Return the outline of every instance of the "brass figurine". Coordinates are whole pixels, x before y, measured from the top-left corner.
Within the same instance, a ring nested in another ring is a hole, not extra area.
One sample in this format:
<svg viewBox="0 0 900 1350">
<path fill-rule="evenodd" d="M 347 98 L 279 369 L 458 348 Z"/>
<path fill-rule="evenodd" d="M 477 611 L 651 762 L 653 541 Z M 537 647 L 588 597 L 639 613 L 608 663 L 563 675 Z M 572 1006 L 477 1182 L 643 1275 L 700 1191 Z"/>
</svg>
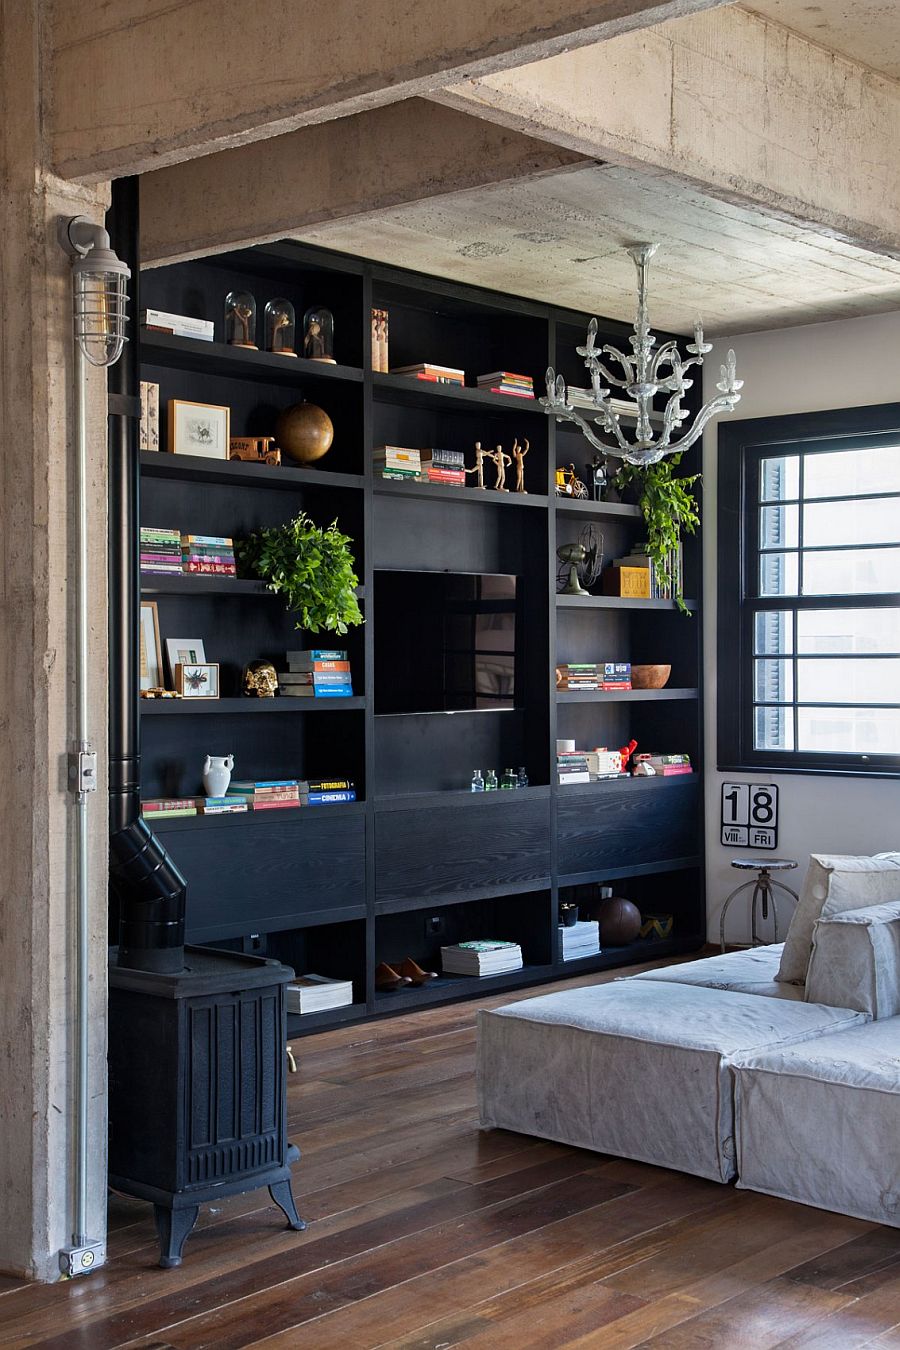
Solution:
<svg viewBox="0 0 900 1350">
<path fill-rule="evenodd" d="M 484 461 L 485 457 L 490 457 L 489 452 L 485 452 L 482 447 L 481 443 L 476 441 L 475 446 L 476 463 L 474 467 L 464 469 L 465 474 L 477 474 L 476 489 L 485 490 L 484 475 Z"/>
<path fill-rule="evenodd" d="M 527 495 L 527 491 L 524 487 L 524 458 L 528 454 L 530 446 L 527 438 L 523 438 L 523 444 L 520 446 L 517 439 L 513 440 L 512 455 L 516 465 L 516 486 L 515 490 L 517 493 Z"/>
</svg>

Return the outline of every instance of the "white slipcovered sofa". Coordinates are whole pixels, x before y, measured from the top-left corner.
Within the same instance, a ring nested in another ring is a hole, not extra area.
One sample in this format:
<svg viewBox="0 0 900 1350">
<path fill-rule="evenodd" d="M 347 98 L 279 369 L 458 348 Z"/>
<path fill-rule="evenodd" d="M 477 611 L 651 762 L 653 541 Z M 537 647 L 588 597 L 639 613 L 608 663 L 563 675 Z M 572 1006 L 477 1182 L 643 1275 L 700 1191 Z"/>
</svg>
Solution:
<svg viewBox="0 0 900 1350">
<path fill-rule="evenodd" d="M 865 858 L 813 855 L 786 942 L 645 972 L 603 985 L 567 990 L 479 1014 L 477 1071 L 481 1123 L 644 1161 L 900 1227 L 900 852 Z"/>
</svg>

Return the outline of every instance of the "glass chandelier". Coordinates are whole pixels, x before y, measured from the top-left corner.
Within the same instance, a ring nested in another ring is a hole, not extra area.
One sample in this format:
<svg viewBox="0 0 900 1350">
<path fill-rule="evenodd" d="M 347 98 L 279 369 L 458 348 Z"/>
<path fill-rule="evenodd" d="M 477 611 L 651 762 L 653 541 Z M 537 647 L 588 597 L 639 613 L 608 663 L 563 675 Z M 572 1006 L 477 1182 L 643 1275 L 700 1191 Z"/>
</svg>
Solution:
<svg viewBox="0 0 900 1350">
<path fill-rule="evenodd" d="M 577 424 L 594 449 L 634 465 L 650 465 L 669 455 L 680 454 L 695 442 L 714 415 L 734 410 L 744 381 L 737 379 L 735 351 L 729 350 L 716 387 L 721 392 L 702 407 L 689 429 L 679 434 L 688 414 L 681 402 L 694 381 L 686 377 L 688 370 L 700 366 L 713 345 L 704 341 L 701 320 L 695 322 L 694 341 L 685 347 L 689 356 L 683 360 L 675 340 L 666 341 L 654 352 L 657 340 L 650 330 L 647 305 L 647 268 L 658 245 L 645 243 L 628 250 L 638 272 L 638 303 L 630 356 L 609 345 L 596 347 L 598 320 L 590 320 L 586 344 L 576 349 L 590 375 L 590 390 L 568 390 L 565 380 L 550 367 L 546 374 L 546 396 L 539 399 L 548 415 Z M 622 416 L 637 423 L 633 439 L 628 438 L 620 425 Z M 664 407 L 654 412 L 654 398 L 659 394 L 668 394 Z M 612 388 L 621 389 L 634 406 L 630 409 L 624 399 L 612 397 Z M 604 358 L 621 366 L 622 378 L 611 372 Z M 591 427 L 591 421 L 600 428 L 601 435 Z M 573 405 L 574 396 L 584 411 Z"/>
</svg>

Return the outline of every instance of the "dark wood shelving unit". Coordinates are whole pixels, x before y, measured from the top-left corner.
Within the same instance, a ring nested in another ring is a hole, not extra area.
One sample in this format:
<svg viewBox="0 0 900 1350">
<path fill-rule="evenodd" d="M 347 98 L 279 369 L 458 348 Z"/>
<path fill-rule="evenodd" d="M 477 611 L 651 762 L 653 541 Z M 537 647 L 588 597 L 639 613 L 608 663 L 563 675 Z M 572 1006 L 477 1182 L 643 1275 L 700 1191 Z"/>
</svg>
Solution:
<svg viewBox="0 0 900 1350">
<path fill-rule="evenodd" d="M 142 378 L 160 384 L 162 450 L 140 455 L 143 524 L 236 537 L 307 511 L 322 525 L 335 521 L 353 540 L 366 622 L 343 637 L 298 633 L 280 598 L 255 579 L 142 575 L 141 590 L 157 604 L 162 638 L 189 633 L 204 639 L 208 661 L 219 661 L 222 699 L 142 702 L 144 796 L 195 796 L 204 754 L 234 753 L 238 778 L 351 777 L 359 798 L 353 803 L 151 822 L 188 880 L 188 939 L 277 957 L 296 969 L 354 980 L 353 1005 L 288 1020 L 291 1035 L 696 949 L 704 940 L 702 781 L 699 774 L 560 786 L 555 780 L 556 739 L 616 749 L 634 737 L 642 750 L 685 751 L 702 763 L 701 618 L 680 615 L 671 601 L 557 595 L 557 547 L 593 524 L 608 558 L 626 554 L 643 527 L 636 505 L 557 497 L 554 471 L 573 462 L 582 479 L 593 450 L 532 400 L 372 371 L 370 308 L 389 309 L 391 364 L 428 360 L 463 367 L 472 381 L 481 371 L 511 369 L 532 375 L 538 392 L 551 363 L 575 386 L 588 382 L 574 347 L 583 339 L 589 316 L 286 242 L 149 270 L 142 275 L 142 305 L 215 318 L 221 340 L 223 296 L 237 283 L 254 293 L 260 317 L 268 299 L 284 295 L 301 315 L 313 304 L 333 309 L 339 363 L 335 366 L 141 331 Z M 453 713 L 378 711 L 379 576 L 398 571 L 515 575 L 523 598 L 513 710 Z M 270 466 L 171 455 L 166 449 L 166 403 L 171 398 L 229 405 L 232 435 L 272 435 L 279 411 L 304 398 L 325 408 L 335 425 L 334 446 L 318 464 Z M 471 452 L 474 442 L 509 447 L 514 438 L 529 438 L 524 494 L 382 479 L 374 470 L 372 452 L 378 445 L 445 446 Z M 668 942 L 642 941 L 573 962 L 559 960 L 557 925 L 559 900 L 574 897 L 590 914 L 602 881 L 651 911 L 674 913 L 675 929 Z M 353 698 L 251 700 L 239 697 L 242 668 L 252 659 L 282 660 L 287 649 L 314 646 L 347 648 L 355 687 Z M 522 945 L 525 969 L 491 978 L 443 977 L 419 989 L 383 994 L 374 989 L 374 967 L 411 956 L 427 969 L 439 968 L 439 946 L 481 936 L 513 939 Z M 671 686 L 660 690 L 556 692 L 552 683 L 556 663 L 590 660 L 672 663 Z M 467 791 L 473 768 L 508 766 L 527 769 L 529 788 L 480 794 Z M 685 540 L 686 587 L 699 596 L 699 541 Z M 604 339 L 621 343 L 625 325 L 603 320 Z M 685 474 L 699 468 L 698 450 L 685 457 Z"/>
</svg>

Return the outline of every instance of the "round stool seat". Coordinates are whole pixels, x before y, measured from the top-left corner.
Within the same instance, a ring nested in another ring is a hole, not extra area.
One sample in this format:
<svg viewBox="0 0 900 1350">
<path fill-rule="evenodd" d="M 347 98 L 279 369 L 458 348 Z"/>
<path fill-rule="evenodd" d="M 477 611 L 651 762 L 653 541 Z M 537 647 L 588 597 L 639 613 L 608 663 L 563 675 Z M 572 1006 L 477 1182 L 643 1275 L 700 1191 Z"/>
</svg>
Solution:
<svg viewBox="0 0 900 1350">
<path fill-rule="evenodd" d="M 798 865 L 796 861 L 788 859 L 747 857 L 732 860 L 730 865 L 734 868 L 746 870 L 760 870 L 764 869 L 769 871 L 797 869 Z"/>
</svg>

